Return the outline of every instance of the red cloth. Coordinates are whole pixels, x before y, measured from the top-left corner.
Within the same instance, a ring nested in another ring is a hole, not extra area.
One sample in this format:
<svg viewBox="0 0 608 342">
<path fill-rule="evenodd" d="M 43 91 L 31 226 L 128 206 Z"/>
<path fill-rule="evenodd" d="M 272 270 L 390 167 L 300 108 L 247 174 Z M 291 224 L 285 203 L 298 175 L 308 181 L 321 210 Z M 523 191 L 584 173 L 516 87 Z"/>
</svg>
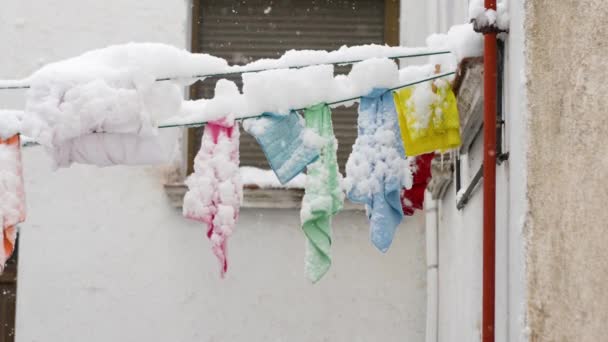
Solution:
<svg viewBox="0 0 608 342">
<path fill-rule="evenodd" d="M 424 194 L 427 186 L 431 178 L 431 165 L 435 155 L 435 153 L 428 153 L 416 157 L 415 165 L 416 165 L 413 175 L 413 184 L 411 189 L 402 189 L 401 194 L 401 201 L 404 215 L 408 216 L 412 216 L 416 209 L 423 210 Z"/>
</svg>

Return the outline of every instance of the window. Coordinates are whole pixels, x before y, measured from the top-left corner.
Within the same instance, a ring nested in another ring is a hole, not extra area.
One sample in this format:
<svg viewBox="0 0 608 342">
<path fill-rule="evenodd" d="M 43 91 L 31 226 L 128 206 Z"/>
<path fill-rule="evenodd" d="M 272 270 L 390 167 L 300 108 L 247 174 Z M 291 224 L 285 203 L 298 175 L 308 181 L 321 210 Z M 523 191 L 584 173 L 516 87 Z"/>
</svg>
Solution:
<svg viewBox="0 0 608 342">
<path fill-rule="evenodd" d="M 220 0 L 212 1 L 194 0 L 193 13 L 192 48 L 193 52 L 202 52 L 224 58 L 231 64 L 245 64 L 261 58 L 277 58 L 289 49 L 313 49 L 334 50 L 343 45 L 378 44 L 398 44 L 399 19 L 399 2 L 395 0 L 251 0 L 244 1 Z M 333 110 L 334 129 L 339 143 L 338 160 L 343 169 L 357 135 L 356 124 L 357 119 L 355 106 L 347 109 L 341 108 Z M 266 159 L 254 139 L 244 132 L 241 136 L 241 165 L 268 168 Z M 192 171 L 193 159 L 200 145 L 202 128 L 189 129 L 188 140 L 188 174 Z M 208 79 L 203 82 L 198 82 L 191 87 L 191 99 L 212 98 L 216 79 Z M 241 87 L 240 75 L 228 78 Z M 348 67 L 335 68 L 337 73 L 345 73 L 349 71 Z"/>
</svg>

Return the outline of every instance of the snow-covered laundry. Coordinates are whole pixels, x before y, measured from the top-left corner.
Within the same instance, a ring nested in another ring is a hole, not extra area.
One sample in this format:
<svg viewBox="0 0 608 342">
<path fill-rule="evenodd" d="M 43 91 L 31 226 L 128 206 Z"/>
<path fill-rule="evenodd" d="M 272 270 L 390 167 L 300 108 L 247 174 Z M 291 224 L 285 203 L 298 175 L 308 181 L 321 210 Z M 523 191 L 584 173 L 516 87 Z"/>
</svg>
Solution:
<svg viewBox="0 0 608 342">
<path fill-rule="evenodd" d="M 236 224 L 243 195 L 242 181 L 239 172 L 239 125 L 233 121 L 224 120 L 206 124 L 200 148 L 194 160 L 194 173 L 190 175 L 186 181 L 188 189 L 183 201 L 183 214 L 188 218 L 207 224 L 207 235 L 212 244 L 212 250 L 220 263 L 221 277 L 225 275 L 228 267 L 227 256 L 227 239 L 231 236 Z"/>
<path fill-rule="evenodd" d="M 174 110 L 178 111 L 181 100 L 180 92 L 175 93 L 176 98 L 162 96 L 158 98 L 177 100 L 177 107 L 169 103 L 156 101 L 157 92 L 171 93 L 174 89 L 166 85 L 155 86 L 143 92 L 129 86 L 107 84 L 106 81 L 99 80 L 62 90 L 64 94 L 57 94 L 52 87 L 48 89 L 41 86 L 45 91 L 33 86 L 29 95 L 23 122 L 23 132 L 47 148 L 54 158 L 57 167 L 67 167 L 73 162 L 91 164 L 102 166 L 125 164 L 155 164 L 169 161 L 177 145 L 177 132 L 158 131 L 147 107 L 153 108 L 157 112 L 165 112 L 160 118 L 175 114 Z"/>
<path fill-rule="evenodd" d="M 406 155 L 414 156 L 439 150 L 443 151 L 458 147 L 461 143 L 459 117 L 456 98 L 449 83 L 444 80 L 437 80 L 433 83 L 425 83 L 412 87 L 405 88 L 394 93 L 394 98 L 398 113 L 400 129 Z"/>
<path fill-rule="evenodd" d="M 14 251 L 17 232 L 16 225 L 25 219 L 25 209 L 24 188 L 20 150 L 20 137 L 16 135 L 5 140 L 0 138 L 0 228 L 2 232 L 2 242 L 0 246 L 0 272 L 1 274 L 6 262 L 10 257 Z"/>
<path fill-rule="evenodd" d="M 307 238 L 307 243 L 305 267 L 307 275 L 312 282 L 318 282 L 331 266 L 331 258 L 332 230 L 331 226 L 332 218 L 343 207 L 344 195 L 340 185 L 342 177 L 338 170 L 337 157 L 337 141 L 334 135 L 330 108 L 325 104 L 318 104 L 307 109 L 304 114 L 307 128 L 319 135 L 323 142 L 319 159 L 308 166 L 305 190 L 300 214 L 303 230 Z"/>
<path fill-rule="evenodd" d="M 401 188 L 411 186 L 411 176 L 408 163 L 405 157 L 401 140 L 399 136 L 397 117 L 391 92 L 386 89 L 374 89 L 370 94 L 361 98 L 358 120 L 358 136 L 353 146 L 353 150 L 347 162 L 345 184 L 347 195 L 351 201 L 365 204 L 370 222 L 370 231 L 372 243 L 382 252 L 386 252 L 391 245 L 396 228 L 404 217 L 400 199 Z"/>
<path fill-rule="evenodd" d="M 159 135 L 156 128 L 158 122 L 179 113 L 183 99 L 181 84 L 172 81 L 156 82 L 157 77 L 178 76 L 191 72 L 192 67 L 228 66 L 224 60 L 206 55 L 193 55 L 183 50 L 160 44 L 127 44 L 89 52 L 77 57 L 47 65 L 28 78 L 31 87 L 26 94 L 26 103 L 21 132 L 50 149 L 59 149 L 52 154 L 65 155 L 73 148 L 74 140 L 91 134 L 102 133 L 112 134 L 101 139 L 103 150 L 90 145 L 76 153 L 81 156 L 72 161 L 97 160 L 97 156 L 82 155 L 88 151 L 104 152 L 114 156 L 122 151 L 106 150 L 109 146 L 115 147 L 127 142 L 121 149 L 132 149 L 133 138 L 124 139 L 124 134 L 145 138 L 137 142 L 138 147 L 144 140 L 146 144 Z M 82 142 L 90 142 L 98 138 L 85 138 Z M 163 139 L 157 138 L 156 144 L 164 143 Z"/>
<path fill-rule="evenodd" d="M 89 164 L 100 166 L 125 165 L 140 165 L 163 164 L 169 163 L 174 155 L 177 148 L 177 136 L 180 132 L 176 129 L 164 129 L 154 136 L 142 136 L 133 134 L 113 133 L 98 133 L 85 135 L 65 141 L 50 150 L 56 167 L 69 167 L 72 163 Z"/>
<path fill-rule="evenodd" d="M 403 188 L 401 194 L 401 198 L 403 211 L 406 216 L 412 216 L 416 209 L 421 210 L 423 209 L 424 201 L 424 194 L 428 184 L 431 179 L 431 165 L 436 153 L 428 153 L 415 157 L 413 161 L 416 165 L 412 168 L 413 178 L 411 189 Z"/>
<path fill-rule="evenodd" d="M 264 113 L 260 118 L 249 119 L 244 122 L 244 129 L 256 139 L 263 151 L 271 167 L 277 176 L 281 184 L 285 184 L 299 174 L 311 163 L 315 161 L 319 157 L 320 149 L 323 145 L 323 141 L 312 130 L 306 129 L 303 118 L 294 111 L 286 115 L 282 115 L 271 113 Z"/>
</svg>

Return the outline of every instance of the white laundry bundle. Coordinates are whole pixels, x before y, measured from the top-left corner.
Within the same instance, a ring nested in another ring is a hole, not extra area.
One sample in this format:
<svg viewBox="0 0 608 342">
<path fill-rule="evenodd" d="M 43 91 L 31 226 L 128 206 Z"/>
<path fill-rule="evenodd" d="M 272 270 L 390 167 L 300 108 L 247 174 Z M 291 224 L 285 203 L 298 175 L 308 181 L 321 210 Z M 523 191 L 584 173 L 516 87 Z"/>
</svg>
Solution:
<svg viewBox="0 0 608 342">
<path fill-rule="evenodd" d="M 180 111 L 183 98 L 180 84 L 170 81 L 155 82 L 158 77 L 184 77 L 193 70 L 209 67 L 217 68 L 227 64 L 224 60 L 206 55 L 193 55 L 183 50 L 159 44 L 127 44 L 89 52 L 77 57 L 45 66 L 30 77 L 31 88 L 28 92 L 23 127 L 23 132 L 51 150 L 58 167 L 68 166 L 73 162 L 93 164 L 103 166 L 119 164 L 149 164 L 169 161 L 177 146 L 177 132 L 170 130 L 159 133 L 156 127 L 161 120 L 177 115 Z"/>
</svg>

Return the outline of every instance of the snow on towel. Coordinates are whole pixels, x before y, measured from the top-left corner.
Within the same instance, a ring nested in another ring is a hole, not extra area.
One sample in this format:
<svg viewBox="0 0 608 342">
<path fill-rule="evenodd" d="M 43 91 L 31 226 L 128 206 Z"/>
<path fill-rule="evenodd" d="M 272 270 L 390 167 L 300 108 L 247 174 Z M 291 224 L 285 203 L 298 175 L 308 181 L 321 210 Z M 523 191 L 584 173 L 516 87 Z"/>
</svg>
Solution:
<svg viewBox="0 0 608 342">
<path fill-rule="evenodd" d="M 255 138 L 261 147 L 271 167 L 274 171 L 281 184 L 285 184 L 303 171 L 307 165 L 315 161 L 319 157 L 320 149 L 323 143 L 319 136 L 310 130 L 305 128 L 303 120 L 295 111 L 291 111 L 288 115 L 282 115 L 271 113 L 264 113 L 261 117 L 247 120 L 245 121 L 244 126 L 245 130 Z"/>
<path fill-rule="evenodd" d="M 184 198 L 183 209 L 184 216 L 205 223 L 207 227 L 207 235 L 212 244 L 212 249 L 220 264 L 222 278 L 225 274 L 228 266 L 227 257 L 227 239 L 232 233 L 239 215 L 239 208 L 242 201 L 242 184 L 239 172 L 239 131 L 238 124 L 233 121 L 224 120 L 208 123 L 205 128 L 200 149 L 194 161 L 194 173 L 187 178 L 186 183 L 188 190 Z"/>
<path fill-rule="evenodd" d="M 20 140 L 18 134 L 5 140 L 0 137 L 0 228 L 2 232 L 2 242 L 0 246 L 0 273 L 2 273 L 6 262 L 10 257 L 14 251 L 16 236 L 16 225 L 25 219 L 25 209 L 24 194 L 20 148 Z"/>
<path fill-rule="evenodd" d="M 461 145 L 459 118 L 457 101 L 449 83 L 442 79 L 431 82 L 420 84 L 415 87 L 410 87 L 394 92 L 394 98 L 398 114 L 399 125 L 406 154 L 411 157 L 438 150 L 443 151 L 457 147 Z"/>
<path fill-rule="evenodd" d="M 302 203 L 301 214 L 302 228 L 307 237 L 306 272 L 311 281 L 316 282 L 326 273 L 331 265 L 331 226 L 332 216 L 342 209 L 344 196 L 340 186 L 341 176 L 338 170 L 337 157 L 337 142 L 334 135 L 331 119 L 331 113 L 329 107 L 325 104 L 318 104 L 307 109 L 304 115 L 307 127 L 323 139 L 323 145 L 319 159 L 308 166 L 308 172 L 306 180 L 305 194 Z"/>
<path fill-rule="evenodd" d="M 353 150 L 346 164 L 346 172 L 345 185 L 348 196 L 351 201 L 365 204 L 370 221 L 370 233 L 372 242 L 381 252 L 386 252 L 391 245 L 396 228 L 404 217 L 400 199 L 400 192 L 402 188 L 411 186 L 411 176 L 408 163 L 405 157 L 399 133 L 396 113 L 391 92 L 386 89 L 374 89 L 370 94 L 361 98 L 358 120 L 358 136 L 353 146 Z"/>
</svg>

